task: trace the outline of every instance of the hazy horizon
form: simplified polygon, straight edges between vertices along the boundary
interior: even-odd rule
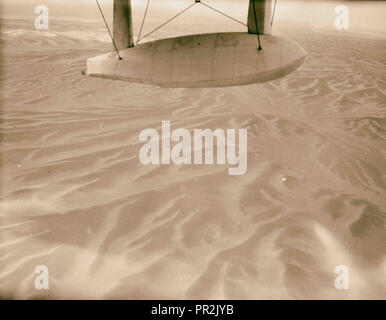
[[[341,4],[348,5],[350,12],[350,28],[347,32],[354,32],[358,31],[384,33],[386,32],[386,1],[367,1],[353,0],[349,1],[321,0],[306,1],[302,0],[293,1],[289,0],[282,0],[277,3],[275,22],[288,22],[300,24],[308,24],[314,27],[324,27],[334,29],[334,20],[336,16],[334,12],[334,7]],[[101,17],[94,0],[71,0],[64,3],[60,0],[49,0],[44,3],[50,10],[50,20],[62,19],[66,20],[102,22]],[[201,6],[196,6],[173,22],[177,28],[179,24],[222,24],[239,27],[236,23]],[[159,0],[150,2],[147,21],[156,25],[163,22],[191,3],[191,0]],[[41,4],[41,0],[2,0],[0,18],[30,18],[32,22],[35,16],[34,8]],[[246,21],[248,1],[242,0],[236,2],[227,0],[206,0],[207,3],[229,14],[242,21]],[[138,30],[145,9],[146,1],[132,0],[133,8],[134,31]],[[112,0],[100,0],[105,15],[110,23],[112,19]]]

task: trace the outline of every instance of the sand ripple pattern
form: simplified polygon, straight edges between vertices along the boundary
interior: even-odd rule
[[[201,89],[163,89],[124,82],[87,78],[80,74],[87,58],[111,49],[99,25],[73,24],[71,33],[63,33],[64,23],[59,21],[46,33],[34,32],[26,21],[3,21],[7,27],[1,34],[2,70],[1,152],[0,255],[0,296],[4,298],[85,298],[130,299],[205,298],[217,299],[316,298],[385,298],[386,264],[386,196],[386,108],[386,52],[385,41],[364,36],[278,27],[278,33],[300,42],[309,53],[306,63],[290,76],[268,83],[241,87]],[[173,128],[248,128],[248,170],[245,176],[228,176],[226,166],[142,166],[138,159],[138,133],[145,128],[160,128],[161,120],[170,120]],[[51,289],[42,293],[33,288],[34,267],[41,264],[49,266]],[[343,264],[350,268],[351,290],[338,292],[334,287],[334,267]]]

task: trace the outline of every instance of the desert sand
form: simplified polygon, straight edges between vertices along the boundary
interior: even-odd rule
[[[95,22],[72,22],[52,18],[49,31],[36,31],[29,19],[2,19],[1,42],[1,192],[0,217],[0,298],[183,299],[386,299],[386,265],[386,160],[386,49],[384,36],[303,27],[293,23],[277,22],[273,33],[299,42],[309,53],[301,68],[285,77],[274,81],[246,86],[223,88],[169,89],[118,81],[86,77],[81,74],[87,58],[112,50],[104,25],[97,18]],[[160,129],[161,120],[170,120],[173,128],[248,128],[248,170],[244,176],[229,176],[225,165],[142,165],[138,159],[140,131],[146,128]],[[50,270],[50,290],[37,291],[34,287],[34,267],[45,264]],[[335,290],[336,265],[346,265],[350,271],[350,290]],[[158,33],[157,38],[173,34],[175,26]],[[239,31],[241,27],[223,24],[227,30]],[[200,23],[192,32],[202,32],[205,26]],[[179,32],[186,31],[181,21]]]

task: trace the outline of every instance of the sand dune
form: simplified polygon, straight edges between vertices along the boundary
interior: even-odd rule
[[[241,87],[201,89],[165,89],[117,81],[88,78],[80,75],[87,58],[111,50],[105,30],[99,25],[73,23],[69,32],[63,32],[65,22],[54,21],[49,32],[39,33],[25,20],[4,20],[1,41],[3,53],[1,145],[0,262],[0,295],[4,298],[92,298],[125,299],[204,298],[219,299],[370,298],[385,299],[386,263],[385,139],[386,135],[385,98],[386,77],[384,40],[358,34],[339,34],[318,29],[305,31],[290,25],[278,25],[275,32],[299,42],[310,54],[300,69],[282,79],[266,83]],[[160,129],[162,120],[170,120],[173,128],[248,128],[248,172],[242,176],[228,176],[226,165],[186,166],[144,166],[139,161],[139,132],[145,128]],[[350,290],[337,291],[334,287],[334,267],[341,264],[348,265],[352,276]],[[50,291],[36,291],[33,286],[34,267],[43,264],[50,269]]]

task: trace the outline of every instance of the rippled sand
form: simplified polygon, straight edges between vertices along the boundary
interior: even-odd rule
[[[102,24],[53,22],[49,32],[33,31],[30,20],[4,20],[1,37],[2,59],[1,168],[0,247],[0,296],[4,298],[87,298],[152,299],[209,298],[213,299],[386,298],[386,199],[385,195],[386,183],[386,52],[385,39],[356,34],[348,34],[278,25],[275,32],[299,42],[309,53],[307,60],[297,71],[284,78],[267,83],[241,87],[201,89],[165,89],[116,81],[88,78],[80,75],[87,58],[111,49]],[[139,163],[139,132],[146,128],[160,128],[161,120],[170,120],[173,128],[248,128],[248,170],[245,176],[228,176],[226,166],[217,165],[195,166],[145,166]],[[50,290],[38,291],[34,289],[34,267],[47,264],[50,272]],[[344,264],[350,269],[350,290],[335,290],[335,266]]]

